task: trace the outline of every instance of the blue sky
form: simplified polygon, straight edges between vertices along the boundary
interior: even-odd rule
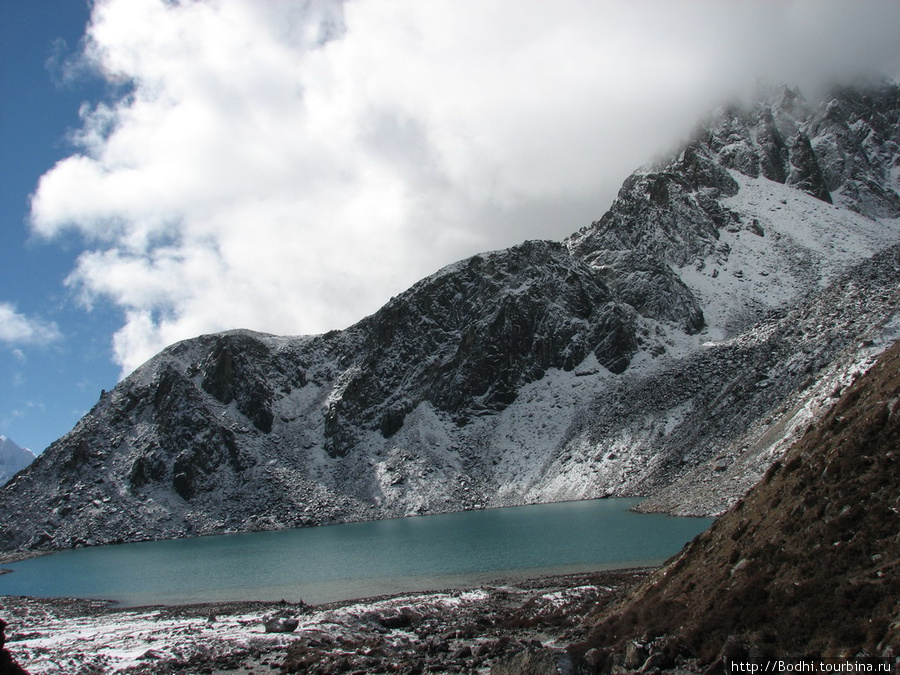
[[[714,106],[756,95],[762,82],[796,84],[812,99],[827,85],[873,75],[900,76],[900,4],[894,0],[734,0],[636,0],[428,0],[93,0],[0,0],[0,433],[38,452],[73,426],[105,390],[168,344],[197,335],[238,327],[283,334],[310,334],[349,326],[427,274],[466,256],[536,238],[560,239],[601,216],[629,172],[682,141]]]
[[[63,282],[71,270],[79,250],[76,242],[48,242],[35,239],[28,228],[29,197],[42,174],[71,152],[65,133],[79,124],[78,110],[82,101],[103,93],[100,81],[86,79],[63,87],[47,64],[75,51],[89,17],[87,3],[77,0],[2,0],[0,23],[0,137],[0,305],[6,304],[40,328],[57,329],[53,335],[0,340],[0,433],[38,452],[69,429],[95,402],[102,388],[112,388],[119,377],[108,336],[115,330],[117,319],[113,309],[88,314],[76,306]]]

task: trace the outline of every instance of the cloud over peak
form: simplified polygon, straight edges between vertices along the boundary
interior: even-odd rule
[[[809,89],[874,68],[895,77],[900,71],[896,32],[900,24],[900,6],[892,2],[638,2],[479,2],[395,0],[277,0],[261,3],[250,0],[96,0],[81,63],[119,86],[117,96],[84,105],[73,154],[44,174],[32,198],[32,227],[48,239],[70,229],[81,234],[86,247],[68,281],[90,301],[105,300],[121,308],[126,320],[114,339],[117,360],[127,372],[167,344],[200,333],[237,327],[296,334],[345,327],[428,273],[466,255],[536,237],[560,238],[602,214],[626,174],[688,133],[697,119],[725,99],[749,95],[760,80],[792,82]]]

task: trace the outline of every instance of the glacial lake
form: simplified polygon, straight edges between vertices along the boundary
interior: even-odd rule
[[[628,511],[641,499],[605,499],[494,509],[288,530],[211,536],[76,549],[2,565],[14,572],[0,575],[0,595],[111,599],[125,606],[230,601],[303,601],[315,604],[397,593],[464,587],[543,575],[660,564],[713,522],[711,518],[684,518]]]

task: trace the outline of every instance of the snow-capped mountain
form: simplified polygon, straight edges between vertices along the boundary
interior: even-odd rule
[[[631,175],[608,213],[562,242],[530,242],[460,261],[423,280],[353,327],[319,336],[289,337],[234,331],[188,340],[166,349],[101,398],[93,410],[0,493],[0,548],[44,548],[301,525],[609,495],[655,495],[646,508],[717,514],[745,492],[818,412],[900,334],[900,89],[892,85],[872,91],[841,90],[816,107],[789,89],[768,96],[752,106],[721,109],[677,155]],[[40,522],[20,514],[25,501],[49,516]]]
[[[0,486],[8,482],[16,473],[29,465],[35,458],[34,453],[29,449],[20,447],[11,439],[0,434]]]

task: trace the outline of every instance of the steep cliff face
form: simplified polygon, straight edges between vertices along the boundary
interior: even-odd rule
[[[396,434],[411,411],[424,402],[462,427],[477,416],[499,412],[515,401],[520,387],[541,379],[550,368],[570,371],[591,353],[600,365],[614,373],[622,373],[640,346],[637,312],[628,300],[610,289],[603,275],[571,256],[560,243],[528,242],[507,250],[479,255],[452,266],[421,282],[345,333],[334,351],[339,366],[346,374],[341,391],[329,399],[326,432],[332,454],[346,454],[358,430],[379,430],[386,439]]]
[[[42,548],[264,528],[608,495],[659,494],[656,508],[718,514],[743,493],[828,400],[897,334],[900,270],[897,124],[899,90],[891,86],[873,94],[840,91],[832,101],[812,109],[790,91],[748,109],[723,109],[678,156],[630,177],[607,215],[562,242],[531,242],[457,262],[423,280],[353,327],[319,336],[281,337],[241,331],[199,337],[169,347],[100,399],[94,409],[0,494],[0,546]],[[24,516],[20,505],[27,501],[42,518]]]

